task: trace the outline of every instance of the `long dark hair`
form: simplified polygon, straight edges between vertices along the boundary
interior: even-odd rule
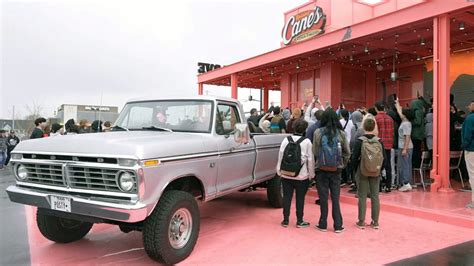
[[[324,112],[321,121],[321,127],[325,128],[323,133],[322,131],[322,133],[327,135],[329,140],[331,140],[335,137],[338,132],[338,130],[343,130],[343,128],[339,120],[337,113],[331,108],[327,108]]]

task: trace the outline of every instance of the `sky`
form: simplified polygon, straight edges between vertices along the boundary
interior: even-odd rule
[[[128,99],[143,97],[185,95],[197,95],[197,62],[202,62],[226,65],[280,48],[284,12],[308,1],[304,0],[195,0],[166,1],[76,0],[1,0],[0,26],[1,30],[0,51],[0,118],[11,118],[14,105],[17,118],[28,115],[37,106],[42,110],[41,115],[51,117],[61,104],[109,105],[122,107]],[[230,96],[230,88],[205,86],[203,91],[210,95]],[[247,92],[241,92],[238,98],[243,99],[248,97]],[[270,100],[278,100],[278,94],[270,94]],[[258,98],[257,90],[251,95]]]

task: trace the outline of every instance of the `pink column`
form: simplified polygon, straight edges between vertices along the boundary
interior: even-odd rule
[[[237,78],[237,73],[233,73],[235,74],[231,74],[231,97],[235,99],[238,99],[238,95]]]
[[[198,95],[203,95],[203,83],[198,83]]]
[[[434,43],[433,60],[434,64],[433,105],[434,124],[433,125],[433,168],[431,172],[431,177],[435,180],[431,187],[431,192],[453,192],[454,190],[449,187],[449,155],[450,151],[449,142],[449,127],[450,129],[449,118],[450,111],[449,102],[450,97],[449,74],[450,42],[450,22],[449,15],[444,14],[434,18]]]

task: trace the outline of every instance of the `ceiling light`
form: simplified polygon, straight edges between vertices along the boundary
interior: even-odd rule
[[[367,53],[369,52],[369,49],[367,45],[366,45],[364,49],[364,52]]]
[[[425,44],[424,38],[421,38],[420,45],[424,46]]]
[[[380,60],[376,59],[375,64],[378,65],[379,65],[379,61]]]
[[[298,63],[296,65],[296,69],[300,69],[300,67]]]
[[[421,59],[420,55],[417,56],[417,61],[420,61]]]
[[[353,61],[354,60],[352,55],[350,55],[350,59],[349,57],[350,61]]]
[[[465,29],[465,25],[464,22],[460,22],[459,26],[459,30],[461,30],[461,31]]]

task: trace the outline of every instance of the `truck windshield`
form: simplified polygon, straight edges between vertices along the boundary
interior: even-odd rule
[[[210,133],[212,126],[211,122],[213,115],[213,104],[211,101],[187,100],[164,100],[160,101],[154,101],[134,102],[126,104],[119,116],[115,124],[114,130],[137,130],[185,132]]]

